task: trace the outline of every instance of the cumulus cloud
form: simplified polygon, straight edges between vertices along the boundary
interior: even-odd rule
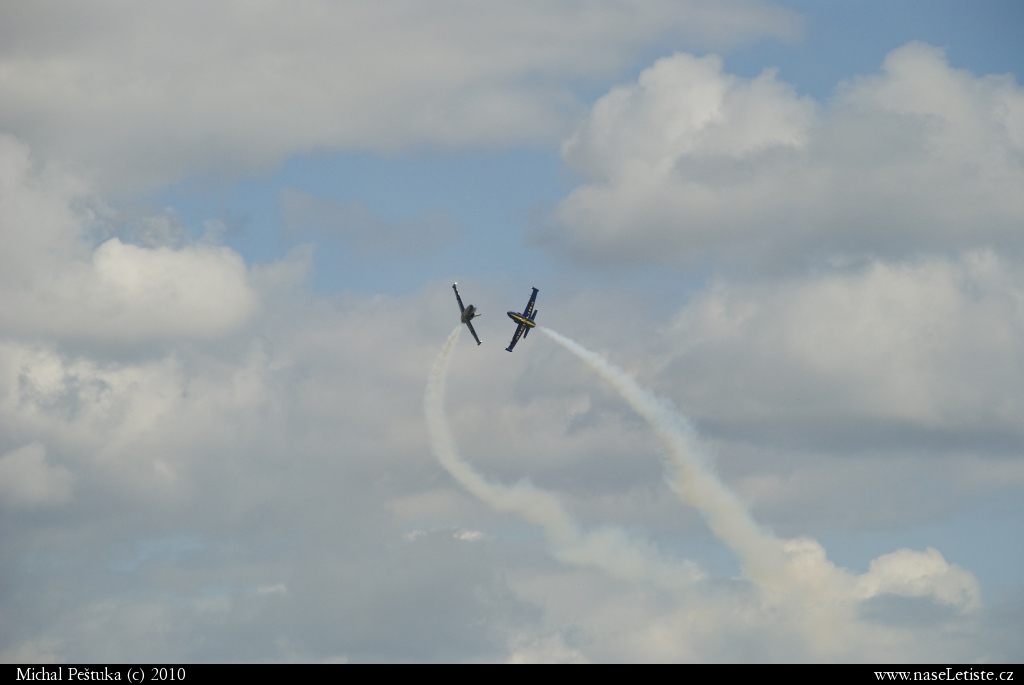
[[[396,493],[416,492],[426,479],[418,401],[429,360],[395,346],[417,336],[407,325],[421,306],[398,303],[386,316],[374,302],[307,304],[297,295],[263,326],[261,339],[245,337],[217,345],[179,346],[130,360],[100,361],[44,343],[4,340],[0,348],[0,435],[31,445],[0,456],[3,507],[54,512],[50,519],[3,517],[5,544],[0,552],[5,580],[0,602],[5,616],[19,615],[18,628],[0,627],[0,653],[32,660],[114,659],[127,648],[144,655],[191,661],[233,659],[313,660],[346,657],[353,660],[503,658],[506,627],[521,630],[533,610],[510,593],[478,536],[459,531],[406,537],[387,508]],[[296,632],[283,627],[296,621],[306,626]]]
[[[461,331],[461,325],[450,334],[431,371],[424,402],[431,447],[438,460],[459,484],[476,497],[496,510],[513,512],[525,521],[541,527],[554,554],[567,563],[598,568],[614,577],[632,580],[640,580],[676,589],[689,583],[698,575],[689,563],[667,562],[648,544],[632,540],[619,529],[611,529],[583,532],[556,495],[524,483],[509,487],[492,482],[479,474],[460,456],[450,429],[444,407],[444,399],[449,361]]]
[[[248,282],[247,268],[238,253],[216,244],[196,243],[179,246],[159,244],[162,240],[177,241],[181,234],[165,225],[168,219],[155,218],[140,232],[148,245],[125,243],[118,237],[102,238],[111,227],[107,211],[72,173],[52,166],[34,167],[27,146],[8,136],[0,136],[0,241],[0,288],[5,304],[0,313],[0,323],[10,332],[129,342],[169,337],[213,338],[236,327],[256,311],[257,297]]]
[[[546,608],[545,620],[550,632],[537,631],[535,648],[514,652],[512,658],[611,661],[882,661],[903,662],[940,660],[944,657],[970,659],[980,648],[953,635],[973,632],[986,615],[980,608],[977,580],[969,572],[944,560],[934,549],[922,552],[903,549],[877,558],[868,572],[858,575],[829,562],[823,547],[813,539],[799,538],[782,542],[788,561],[781,584],[770,594],[742,579],[705,579],[692,586],[685,599],[638,583],[627,590],[607,578],[577,570],[534,574],[516,578],[516,591]],[[929,616],[929,622],[914,621],[913,612]]]
[[[45,447],[38,443],[32,443],[0,456],[0,501],[11,507],[30,507],[44,505],[60,504],[69,498],[73,480],[71,473],[63,466],[51,466],[46,463]]]
[[[593,6],[568,2],[466,3],[444,0],[427,7],[404,0],[335,3],[313,0],[252,4],[232,1],[155,3],[143,8],[118,0],[109,0],[81,8],[43,3],[5,8],[0,57],[0,128],[23,138],[47,156],[68,157],[90,169],[110,189],[150,188],[192,172],[218,173],[261,168],[294,153],[327,147],[394,150],[413,145],[457,146],[547,140],[560,135],[579,106],[568,79],[598,79],[616,75],[650,42],[683,40],[697,46],[723,46],[766,35],[792,37],[800,31],[796,14],[755,0],[706,1],[624,0]]]
[[[549,558],[530,527],[472,502],[431,459],[421,413],[423,390],[434,352],[452,323],[450,287],[440,284],[402,298],[312,297],[295,289],[257,314],[256,330],[213,345],[182,345],[137,359],[101,362],[45,344],[7,341],[0,347],[0,432],[22,445],[46,445],[45,467],[68,469],[75,496],[47,509],[50,520],[4,518],[6,542],[0,553],[7,591],[0,595],[5,614],[22,617],[18,633],[0,625],[0,654],[29,659],[123,658],[127,650],[154,660],[499,660],[530,661],[907,659],[969,658],[984,635],[972,627],[986,618],[973,574],[934,551],[901,550],[879,557],[859,575],[833,564],[821,544],[809,538],[776,539],[788,560],[780,595],[765,595],[748,580],[690,572],[671,579],[633,572],[622,555],[611,573],[593,557],[565,557],[571,568]],[[476,467],[535,477],[541,488],[561,471],[572,485],[564,500],[586,530],[616,524],[622,510],[607,491],[628,492],[639,477],[641,489],[666,492],[654,446],[611,405],[582,365],[561,363],[564,352],[531,337],[533,355],[509,359],[499,345],[456,351],[450,397],[455,434],[470,433]],[[657,545],[667,557],[698,536],[679,500],[667,509],[648,495],[631,527],[596,552],[636,548],[648,529],[661,531]],[[599,476],[608,463],[622,465],[626,480]],[[937,619],[925,626],[906,623],[914,611]],[[598,413],[600,420],[575,422],[572,412]],[[508,451],[486,451],[499,437]],[[862,496],[874,483],[853,484]],[[496,299],[482,288],[477,302]]]
[[[913,42],[890,53],[878,74],[841,84],[833,100],[823,106],[799,95],[770,69],[750,80],[723,73],[719,59],[679,54],[659,60],[631,85],[615,88],[601,99],[563,148],[564,158],[589,179],[562,202],[547,238],[576,260],[606,263],[688,263],[705,256],[772,267],[817,264],[875,256],[900,258],[920,252],[995,247],[1021,253],[1024,200],[1016,189],[1024,185],[1024,91],[1011,76],[978,76],[950,67],[939,49]]]
[[[153,492],[179,485],[196,464],[186,456],[217,433],[217,421],[225,419],[225,413],[253,411],[270,403],[265,385],[266,360],[255,347],[240,366],[213,364],[201,374],[190,373],[174,354],[138,362],[98,362],[86,356],[63,354],[50,345],[4,341],[0,346],[2,425],[9,435],[40,435],[60,453],[85,455],[85,471],[93,471],[116,484]],[[237,430],[233,439],[243,439]]]
[[[885,593],[914,597],[933,597],[937,601],[964,612],[981,608],[980,590],[973,575],[961,568],[949,565],[937,550],[929,548],[922,553],[907,549],[901,549],[872,560],[868,571],[857,580],[858,591],[862,597],[869,598]]]
[[[701,442],[668,405],[650,395],[620,370],[593,353],[547,329],[542,329],[616,388],[665,443],[671,477],[683,501],[700,509],[717,537],[739,557],[746,581],[733,581],[720,588],[705,575],[679,572],[669,584],[647,573],[622,574],[622,562],[631,557],[639,568],[651,568],[653,556],[624,553],[636,544],[620,534],[616,547],[582,558],[566,553],[567,543],[581,537],[558,495],[523,484],[510,488],[490,483],[459,457],[442,408],[446,366],[459,332],[457,328],[445,345],[432,372],[425,402],[433,449],[441,462],[462,486],[497,510],[515,510],[524,520],[543,527],[555,557],[567,563],[602,570],[609,578],[630,580],[631,609],[625,612],[621,596],[607,588],[596,604],[578,597],[567,602],[577,612],[586,603],[586,637],[573,636],[562,627],[527,638],[519,634],[513,639],[511,661],[612,659],[677,660],[736,659],[726,651],[740,635],[757,643],[758,649],[744,651],[743,659],[790,658],[805,660],[864,659],[901,660],[932,659],[967,646],[941,637],[944,632],[967,629],[982,608],[978,582],[972,573],[946,561],[938,551],[901,549],[874,559],[865,573],[859,575],[831,563],[822,544],[810,538],[779,539],[754,523],[746,509],[709,467]],[[598,579],[553,577],[521,579],[518,589],[557,614],[559,602],[552,595],[574,594]],[[910,616],[924,612],[937,627],[922,641],[922,624]],[[573,591],[550,589],[564,582],[573,583]],[[696,624],[705,643],[693,633]]]
[[[578,357],[620,392],[622,396],[648,423],[666,445],[671,483],[683,501],[700,510],[712,532],[738,556],[743,574],[757,586],[767,604],[791,613],[814,658],[836,658],[850,653],[848,642],[868,643],[878,639],[876,628],[861,625],[856,609],[861,602],[886,594],[908,597],[925,597],[967,614],[981,608],[980,589],[972,573],[946,562],[940,553],[930,548],[922,553],[905,549],[874,559],[867,573],[857,577],[829,562],[822,546],[808,537],[782,541],[756,524],[745,507],[715,474],[705,448],[689,424],[667,403],[654,397],[619,368],[567,338],[548,329],[540,330]],[[877,643],[869,648],[876,653],[881,644]]]
[[[891,55],[881,74],[848,83],[827,106],[800,97],[771,71],[751,80],[724,75],[717,59],[674,55],[600,101],[565,147],[566,159],[591,179],[561,206],[564,246],[590,258],[649,260],[654,239],[660,259],[687,260],[701,251],[747,257],[777,239],[836,259],[816,272],[739,281],[720,275],[663,322],[655,304],[620,293],[585,292],[561,307],[558,324],[631,361],[628,371],[693,415],[717,452],[721,487],[783,561],[774,584],[719,559],[757,549],[715,532],[670,492],[657,457],[665,447],[582,365],[563,363],[564,352],[531,335],[529,356],[476,346],[450,369],[450,421],[474,470],[510,483],[528,477],[585,530],[619,530],[553,559],[537,530],[468,496],[430,456],[421,400],[431,361],[455,320],[448,282],[402,297],[312,294],[304,289],[312,253],[301,247],[280,262],[252,266],[214,240],[190,240],[169,212],[117,231],[117,216],[70,167],[34,162],[24,143],[0,137],[0,507],[0,643],[0,661],[255,661],[1020,660],[1020,617],[985,605],[974,567],[942,545],[899,543],[863,556],[859,572],[830,559],[822,533],[932,521],[966,499],[1020,490],[1022,273],[1008,226],[1020,216],[1006,185],[1017,182],[1020,162],[1019,89],[1009,78],[978,77],[951,69],[933,49],[915,44]],[[718,39],[788,29],[790,17],[745,4],[610,4],[589,12],[586,32],[573,5],[443,9],[426,18],[402,4],[156,6],[146,11],[114,2],[53,13],[47,4],[7,8],[0,30],[0,118],[47,158],[62,156],[95,169],[107,189],[149,187],[184,171],[248,169],[313,146],[504,143],[559,135],[570,96],[559,77],[612,75],[653,32],[724,27]],[[364,233],[381,230],[390,241],[428,235],[424,248],[447,239],[426,215],[398,223],[288,190],[294,229],[330,232],[340,216]],[[479,287],[482,338],[501,337],[500,293]],[[621,550],[656,550],[660,561],[654,575]],[[693,245],[678,237],[679,216],[698,217]],[[943,210],[978,220],[974,237]],[[873,210],[884,220],[875,236],[861,220]],[[589,232],[572,222],[594,209]],[[772,231],[756,233],[754,215],[764,216]],[[957,247],[944,256],[905,256]],[[398,43],[416,58],[393,58]]]
[[[673,380],[685,380],[686,405],[706,418],[728,415],[751,426],[768,417],[816,423],[831,417],[852,427],[858,422],[899,425],[951,436],[958,432],[993,438],[1021,436],[1019,427],[1024,416],[1024,360],[1020,352],[1024,343],[1024,289],[1019,262],[982,249],[953,258],[928,257],[906,262],[873,261],[865,266],[767,282],[743,283],[723,280],[693,298],[672,323],[677,347],[665,367]],[[869,431],[862,436],[861,447],[868,447],[873,436],[892,435],[891,431]],[[954,449],[964,446],[960,441],[949,444]],[[998,453],[998,444],[986,447]]]

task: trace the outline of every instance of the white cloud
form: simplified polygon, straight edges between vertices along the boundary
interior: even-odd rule
[[[929,548],[923,552],[901,549],[872,560],[868,572],[857,580],[858,592],[865,598],[887,593],[911,597],[933,596],[937,601],[963,611],[977,610],[981,605],[980,591],[976,579],[968,572],[954,565],[949,565],[937,550]]]
[[[596,103],[589,116],[564,146],[565,159],[589,177],[560,204],[549,239],[575,259],[605,263],[690,262],[702,256],[733,258],[768,266],[816,263],[868,256],[902,257],[922,251],[991,247],[1021,252],[1024,198],[1017,190],[1024,185],[1024,90],[1009,76],[977,76],[949,67],[940,50],[914,42],[889,54],[880,73],[841,85],[834,100],[822,108],[777,80],[770,70],[751,80],[723,73],[718,59],[677,55],[657,61],[635,84],[614,89]]]
[[[596,103],[589,117],[563,146],[563,154],[568,164],[596,180],[607,183],[642,182],[645,175],[653,180],[671,173],[681,157],[711,155],[741,158],[775,146],[799,147],[806,143],[807,130],[814,113],[813,103],[808,98],[798,99],[790,87],[776,81],[774,71],[767,70],[751,81],[723,74],[721,60],[714,55],[700,58],[682,53],[662,59],[641,74],[636,86],[615,88]]]
[[[27,140],[41,155],[67,157],[95,171],[105,186],[127,189],[150,188],[193,172],[217,173],[262,168],[291,154],[327,147],[392,150],[418,145],[459,146],[545,140],[561,135],[579,107],[569,80],[613,78],[652,43],[726,46],[765,35],[792,37],[800,30],[796,14],[755,0],[706,1],[622,0],[595,5],[572,2],[468,3],[444,0],[426,6],[406,0],[334,3],[321,0],[251,3],[234,1],[150,3],[144,8],[129,2],[110,0],[76,8],[46,2],[5,8],[0,55],[0,128]]]
[[[563,587],[549,593],[550,577],[520,578],[517,588],[555,614],[567,602],[586,636],[574,635],[562,625],[551,634],[544,632],[524,649],[522,635],[514,643],[513,660],[558,658],[570,660],[742,660],[787,659],[810,660],[900,660],[935,659],[950,653],[971,654],[965,643],[941,638],[947,629],[960,630],[976,620],[982,607],[977,579],[969,571],[948,562],[934,548],[922,552],[904,549],[875,558],[866,573],[856,574],[830,561],[823,546],[811,538],[780,539],[753,522],[745,506],[697,455],[708,449],[673,416],[671,408],[648,396],[621,373],[593,359],[587,363],[616,387],[665,442],[672,479],[683,503],[700,509],[714,535],[738,558],[745,580],[731,582],[724,593],[705,574],[676,571],[665,583],[652,573],[624,573],[617,565],[629,559],[648,570],[659,553],[650,545],[640,555],[625,553],[639,547],[619,532],[614,546],[613,555],[577,556],[565,553],[564,540],[580,533],[557,494],[524,484],[508,488],[485,480],[457,455],[452,436],[444,426],[441,367],[435,366],[426,402],[433,449],[446,468],[470,492],[497,510],[514,510],[524,520],[543,527],[555,558],[583,568],[601,569],[607,578],[629,582],[627,591],[580,592],[596,579],[572,579],[573,593]],[[922,631],[915,615],[924,613],[940,622],[935,631]],[[733,650],[737,640],[754,642],[738,658]],[[438,364],[448,357],[454,336],[441,353]],[[576,352],[585,360],[592,356],[584,350]]]
[[[517,664],[554,664],[589,663],[580,651],[566,645],[564,637],[560,634],[555,633],[547,635],[530,635],[516,636],[512,638],[510,648],[511,654],[506,662]]]
[[[517,661],[748,660],[1019,660],[1020,644],[991,647],[992,621],[973,572],[932,548],[879,553],[862,574],[840,567],[811,534],[927,520],[951,501],[1020,489],[1023,471],[997,436],[1020,441],[1023,282],[1017,258],[984,247],[947,257],[872,260],[778,281],[717,279],[664,325],[651,316],[652,304],[593,291],[560,306],[559,327],[595,330],[602,348],[632,360],[630,371],[696,414],[723,452],[721,482],[750,497],[758,526],[785,525],[792,539],[761,531],[786,554],[783,580],[768,590],[715,571],[735,554],[666,486],[656,440],[617,397],[537,335],[511,358],[497,345],[458,348],[452,370],[449,413],[466,460],[489,478],[513,483],[526,477],[561,503],[586,531],[618,526],[616,536],[593,536],[602,551],[643,547],[685,570],[693,557],[703,571],[659,583],[628,567],[620,573],[565,567],[547,553],[537,531],[466,497],[429,455],[421,399],[431,359],[457,319],[448,282],[406,297],[316,296],[301,289],[310,267],[309,249],[249,270],[229,249],[185,240],[170,216],[151,218],[134,241],[109,235],[107,211],[74,176],[51,165],[33,166],[24,145],[2,138],[0,283],[5,331],[0,343],[0,498],[19,515],[4,518],[0,588],[0,655],[15,660],[508,660]],[[714,158],[704,170],[720,183],[755,158],[768,165],[844,137],[817,131],[860,123],[817,111],[769,73],[750,81],[723,76],[713,58],[676,57],[646,72],[641,87],[610,96],[567,147],[567,156],[609,188],[676,177],[687,154]],[[976,87],[1002,103],[985,111],[1005,113],[962,150],[954,144],[976,112],[934,129],[949,148],[892,149],[900,165],[923,155],[952,168],[992,134],[1018,142],[1012,86],[952,72],[927,49],[912,48],[909,64],[852,86],[839,102],[875,113],[883,107],[853,96],[876,92],[897,117],[938,117],[920,103]],[[907,94],[915,109],[879,86],[902,70],[930,74],[949,77],[936,94]],[[495,292],[479,288],[484,341],[505,330]],[[860,161],[875,174],[880,146],[831,156],[852,179]],[[669,96],[687,82],[709,86],[689,101]],[[157,154],[146,183],[177,166]],[[960,452],[927,453],[933,443],[953,437]],[[886,513],[856,513],[875,506],[879,487],[887,487]],[[71,52],[94,37],[69,25]],[[786,446],[804,439],[814,447],[796,455]],[[708,215],[729,217],[727,205],[715,205]],[[642,128],[631,107],[650,114]],[[574,560],[593,564],[593,549]]]
[[[690,574],[667,587],[640,574],[567,569],[547,553],[535,530],[467,500],[428,454],[421,395],[439,341],[455,322],[450,288],[444,283],[409,298],[314,297],[293,290],[259,312],[250,333],[114,363],[31,343],[0,344],[0,433],[26,444],[34,439],[75,475],[75,498],[64,503],[58,521],[16,523],[1,553],[13,587],[37,599],[21,605],[10,595],[0,596],[5,614],[22,618],[18,635],[0,633],[0,653],[54,659],[120,658],[126,649],[154,660],[316,660],[341,655],[350,660],[632,661],[637,660],[897,660],[967,658],[974,653],[987,618],[972,574],[931,551],[902,550],[879,557],[865,573],[856,574],[830,562],[822,545],[808,538],[780,542],[791,561],[777,600],[743,580]],[[644,492],[634,506],[643,510],[622,535],[635,545],[657,530],[659,552],[682,567],[693,546],[718,546],[677,499],[670,508],[651,493],[667,493],[656,446],[622,417],[583,366],[564,362],[563,353],[530,336],[531,354],[510,359],[500,346],[456,348],[449,399],[455,433],[475,467],[508,481],[527,475],[545,489],[552,478],[570,484],[562,500],[587,530],[619,523],[620,501],[605,495]],[[916,611],[939,611],[939,623],[924,627],[899,623]],[[846,483],[853,497],[870,493],[875,481]],[[598,420],[576,422],[571,412],[595,413]],[[495,298],[482,288],[474,298],[482,305]],[[612,478],[599,475],[609,464],[621,466]],[[802,514],[812,519],[828,501]]]
[[[256,346],[242,360],[226,364],[208,360],[201,372],[190,372],[175,354],[137,362],[97,362],[85,356],[67,356],[46,345],[0,342],[0,424],[9,434],[45,436],[46,442],[64,454],[79,454],[85,470],[94,470],[116,488],[121,486],[155,493],[183,485],[187,487],[190,475],[198,465],[195,449],[214,449],[225,441],[246,440],[252,427],[235,424],[231,434],[218,439],[218,421],[259,410],[273,415],[273,402],[269,394],[267,360]]]
[[[1024,356],[1024,284],[1019,263],[985,249],[955,258],[925,258],[908,262],[873,261],[864,267],[782,280],[745,283],[722,281],[694,297],[673,323],[676,346],[668,365],[671,379],[685,380],[686,405],[708,419],[729,416],[729,422],[757,422],[768,417],[814,423],[833,416],[837,421],[873,420],[937,431],[1017,435],[1024,416]]]
[[[818,544],[807,539],[792,541],[792,593],[783,600],[769,600],[742,581],[703,581],[683,601],[638,585],[627,589],[585,571],[560,571],[517,578],[515,587],[521,594],[546,608],[545,621],[549,633],[540,632],[537,647],[514,654],[523,660],[553,658],[563,660],[670,662],[891,662],[938,661],[955,658],[969,660],[980,648],[953,636],[981,618],[977,611],[962,615],[940,603],[923,600],[938,620],[909,627],[872,608],[884,602],[916,601],[888,594],[862,599],[857,596],[858,582],[866,576],[855,576],[830,564]],[[963,571],[941,561],[934,571],[942,577],[955,577]],[[908,565],[919,563],[931,554],[902,550],[892,557],[906,553]],[[963,586],[955,582],[950,586],[977,592],[969,576]]]
[[[0,135],[0,221],[3,249],[0,253],[0,288],[5,304],[0,313],[0,322],[10,332],[111,341],[131,342],[169,337],[209,338],[219,336],[243,323],[255,310],[259,302],[248,282],[246,266],[239,255],[225,247],[202,243],[174,247],[158,244],[162,238],[177,242],[179,233],[164,225],[168,219],[157,217],[142,229],[149,246],[127,244],[113,236],[95,247],[96,239],[110,228],[104,209],[74,175],[51,166],[35,169],[26,146],[9,137]]]
[[[32,443],[0,456],[0,501],[11,508],[61,504],[69,499],[73,482],[73,477],[70,471],[62,466],[51,466],[47,464],[45,448],[40,443]]]

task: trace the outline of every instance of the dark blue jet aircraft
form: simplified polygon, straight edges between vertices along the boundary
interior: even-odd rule
[[[464,306],[457,288],[457,283],[453,283],[453,287],[461,313],[461,322],[467,326],[479,346],[481,342],[477,335],[471,322],[473,318],[480,316],[476,311],[475,305],[471,304],[467,307]]]
[[[530,329],[536,326],[534,322],[538,311],[534,309],[535,300],[538,292],[538,288],[532,288],[532,294],[526,307],[522,313],[516,313],[512,311],[507,312],[507,315],[519,325],[514,335],[510,344],[505,350],[511,352],[521,336],[525,337]]]

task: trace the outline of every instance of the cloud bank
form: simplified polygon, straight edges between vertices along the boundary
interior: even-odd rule
[[[0,503],[10,515],[2,518],[3,613],[21,620],[0,625],[0,655],[22,661],[144,658],[154,660],[412,660],[613,661],[1006,658],[1013,651],[985,648],[993,621],[972,573],[934,549],[895,549],[858,574],[835,565],[814,538],[761,535],[783,555],[782,582],[766,593],[756,581],[694,569],[678,546],[701,535],[678,500],[668,497],[652,445],[582,366],[563,364],[532,337],[529,357],[483,347],[452,365],[452,424],[485,467],[536,479],[536,492],[558,490],[555,511],[572,512],[585,545],[565,544],[554,559],[530,537],[540,511],[529,511],[525,525],[468,498],[430,458],[422,401],[424,373],[454,317],[448,283],[405,298],[316,296],[302,289],[302,258],[235,271],[233,258],[210,262],[221,278],[236,278],[259,304],[251,311],[240,297],[236,325],[213,332],[185,328],[156,335],[148,319],[122,319],[136,328],[112,328],[106,340],[130,345],[130,355],[95,354],[81,328],[7,333],[0,345]],[[680,326],[652,330],[656,347],[691,342],[675,357],[657,357],[677,400],[696,385],[675,381],[687,364],[714,350],[737,368],[715,395],[705,385],[708,413],[743,424],[742,414],[727,412],[728,383],[773,369],[771,358],[744,357],[753,332],[772,324],[794,337],[818,310],[797,307],[792,320],[759,311],[788,292],[718,289],[679,311]],[[39,201],[21,206],[78,251],[53,253],[45,233],[19,233],[23,273],[33,275],[37,263],[94,264],[104,245],[121,245],[130,261],[231,251],[202,243],[155,247],[106,238],[101,214],[94,224],[75,217],[75,204],[28,172],[9,174]],[[738,492],[755,492],[755,506],[790,487],[806,498],[806,464],[797,464],[789,481],[735,477]],[[572,328],[585,324],[588,312],[616,304],[599,292],[561,317]],[[615,327],[601,343],[636,355],[637,335]],[[854,486],[843,482],[849,498],[870,495],[881,474]],[[51,292],[48,281],[28,279],[30,302]],[[798,530],[836,503],[799,512]],[[211,304],[193,296],[178,302],[200,315]],[[96,310],[97,327],[119,320],[112,313]],[[729,326],[716,311],[747,312]],[[483,288],[475,298],[482,306],[499,298]],[[844,282],[856,300],[865,278]],[[161,282],[163,271],[135,269]],[[727,432],[714,435],[730,454]],[[643,374],[658,371],[644,355]],[[979,274],[996,268],[981,259]]]
[[[0,129],[0,187],[0,661],[592,661],[1021,660],[1020,596],[984,579],[1012,577],[1021,487],[1021,221],[1021,89],[1010,76],[975,76],[950,67],[936,49],[914,43],[892,53],[879,73],[844,83],[831,103],[813,103],[769,70],[751,80],[724,73],[716,57],[674,54],[599,100],[587,116],[579,92],[622,78],[664,38],[720,44],[795,31],[794,15],[751,3],[612,3],[600,5],[433,5],[428,17],[407,3],[134,4],[110,2],[77,9],[43,3],[5,8],[0,28]],[[586,366],[562,363],[563,351],[531,337],[527,355],[484,346],[451,365],[449,422],[476,471],[513,484],[527,477],[569,536],[558,557],[525,505],[497,511],[469,495],[432,459],[423,414],[423,378],[455,319],[449,280],[400,297],[310,293],[311,248],[256,265],[209,234],[193,239],[170,211],[132,218],[111,199],[197,173],[235,176],[314,148],[396,150],[551,143],[565,135],[564,159],[587,179],[559,205],[547,239],[580,265],[712,264],[707,283],[670,283],[671,297],[650,298],[613,286],[553,298],[544,315],[628,365],[630,375],[691,415],[717,459],[714,477],[757,544],[745,544],[672,495],[658,458],[667,448]],[[370,256],[414,243],[421,252],[456,236],[425,213],[397,223],[292,187],[280,195],[297,231],[329,232],[341,216],[353,231],[340,237]],[[499,290],[475,288],[484,340],[504,336]],[[837,557],[836,537],[878,534],[887,546]],[[952,520],[972,534],[934,541],[914,526]],[[782,556],[769,574],[750,569],[763,544]],[[693,504],[709,489],[678,487]]]
[[[642,73],[635,84],[615,88],[596,103],[588,117],[563,146],[565,161],[588,178],[559,205],[549,238],[571,258],[590,263],[693,263],[702,258],[773,269],[796,268],[869,258],[902,259],[916,254],[989,247],[1021,255],[1024,199],[1012,190],[1024,184],[1024,91],[1010,75],[980,77],[949,67],[940,49],[913,42],[888,54],[880,73],[841,84],[833,100],[824,106],[798,94],[770,69],[750,80],[723,73],[719,58],[678,54],[664,58]]]
[[[246,265],[237,253],[215,244],[152,245],[124,243],[116,235],[96,244],[96,236],[112,223],[88,187],[66,171],[52,166],[34,169],[28,147],[9,136],[0,136],[0,241],[0,292],[5,302],[0,321],[7,331],[22,334],[127,342],[181,337],[212,338],[243,323],[258,307],[256,295],[249,283]]]
[[[294,2],[160,2],[143,8],[121,0],[105,0],[84,8],[46,2],[5,8],[0,38],[0,129],[18,136],[43,155],[70,159],[88,169],[106,188],[129,191],[152,188],[192,173],[227,174],[265,169],[292,154],[325,148],[394,151],[417,145],[453,147],[549,142],[562,135],[581,106],[570,80],[598,82],[621,73],[651,43],[682,40],[700,46],[733,44],[764,36],[795,36],[800,30],[796,14],[755,0],[704,1],[626,0],[585,6],[574,2],[472,3],[444,0],[427,7],[405,0],[336,3],[317,0]]]

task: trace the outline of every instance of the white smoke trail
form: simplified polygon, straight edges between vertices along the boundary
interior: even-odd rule
[[[524,482],[510,487],[490,482],[460,459],[444,410],[444,399],[449,358],[461,331],[461,325],[452,332],[438,356],[431,371],[424,399],[424,406],[432,450],[443,467],[470,493],[496,510],[512,512],[522,519],[543,529],[553,554],[563,562],[581,566],[598,568],[618,579],[631,581],[646,580],[666,589],[683,590],[700,577],[693,563],[664,560],[651,545],[632,540],[619,529],[604,529],[583,533],[556,496]]]
[[[976,578],[968,571],[948,562],[934,548],[919,552],[904,548],[873,560],[868,572],[857,576],[829,561],[823,547],[810,537],[782,541],[756,524],[746,508],[715,475],[692,426],[671,405],[641,388],[628,374],[593,352],[549,329],[540,328],[546,335],[582,360],[620,392],[624,399],[645,419],[667,446],[673,486],[682,498],[702,512],[711,530],[738,555],[744,575],[756,584],[775,607],[771,615],[778,617],[788,613],[802,632],[813,655],[824,656],[873,651],[884,654],[900,636],[899,628],[885,629],[860,621],[858,606],[863,601],[886,593],[911,597],[927,597],[966,616],[982,606]]]
[[[541,331],[578,357],[612,385],[651,426],[666,445],[674,490],[687,502],[700,509],[712,531],[736,553],[745,576],[761,590],[772,609],[762,613],[753,606],[740,609],[740,625],[762,621],[774,631],[794,627],[804,636],[809,655],[815,658],[848,658],[853,655],[878,654],[888,659],[904,656],[905,630],[860,620],[859,606],[864,600],[887,594],[928,598],[968,616],[981,606],[980,593],[974,574],[944,560],[934,548],[924,552],[902,549],[874,560],[868,572],[858,576],[829,562],[823,546],[811,538],[781,540],[759,527],[739,500],[715,475],[691,425],[669,404],[641,388],[627,373],[575,342],[543,327]],[[443,407],[448,362],[462,326],[450,335],[432,369],[424,400],[432,449],[442,465],[467,490],[493,508],[514,513],[526,521],[541,526],[553,554],[563,562],[598,569],[620,580],[645,582],[684,595],[686,606],[699,606],[709,598],[687,592],[701,576],[692,563],[663,560],[654,547],[632,540],[615,528],[583,533],[554,495],[522,482],[512,488],[489,482],[459,458]],[[729,605],[714,613],[729,613]]]
[[[597,354],[550,329],[537,327],[564,348],[578,357],[614,387],[638,414],[644,418],[668,448],[668,459],[673,475],[672,486],[684,500],[702,512],[711,530],[737,554],[744,574],[764,589],[783,589],[786,558],[781,541],[757,525],[745,507],[713,472],[691,425],[667,403],[642,388],[626,373]]]

